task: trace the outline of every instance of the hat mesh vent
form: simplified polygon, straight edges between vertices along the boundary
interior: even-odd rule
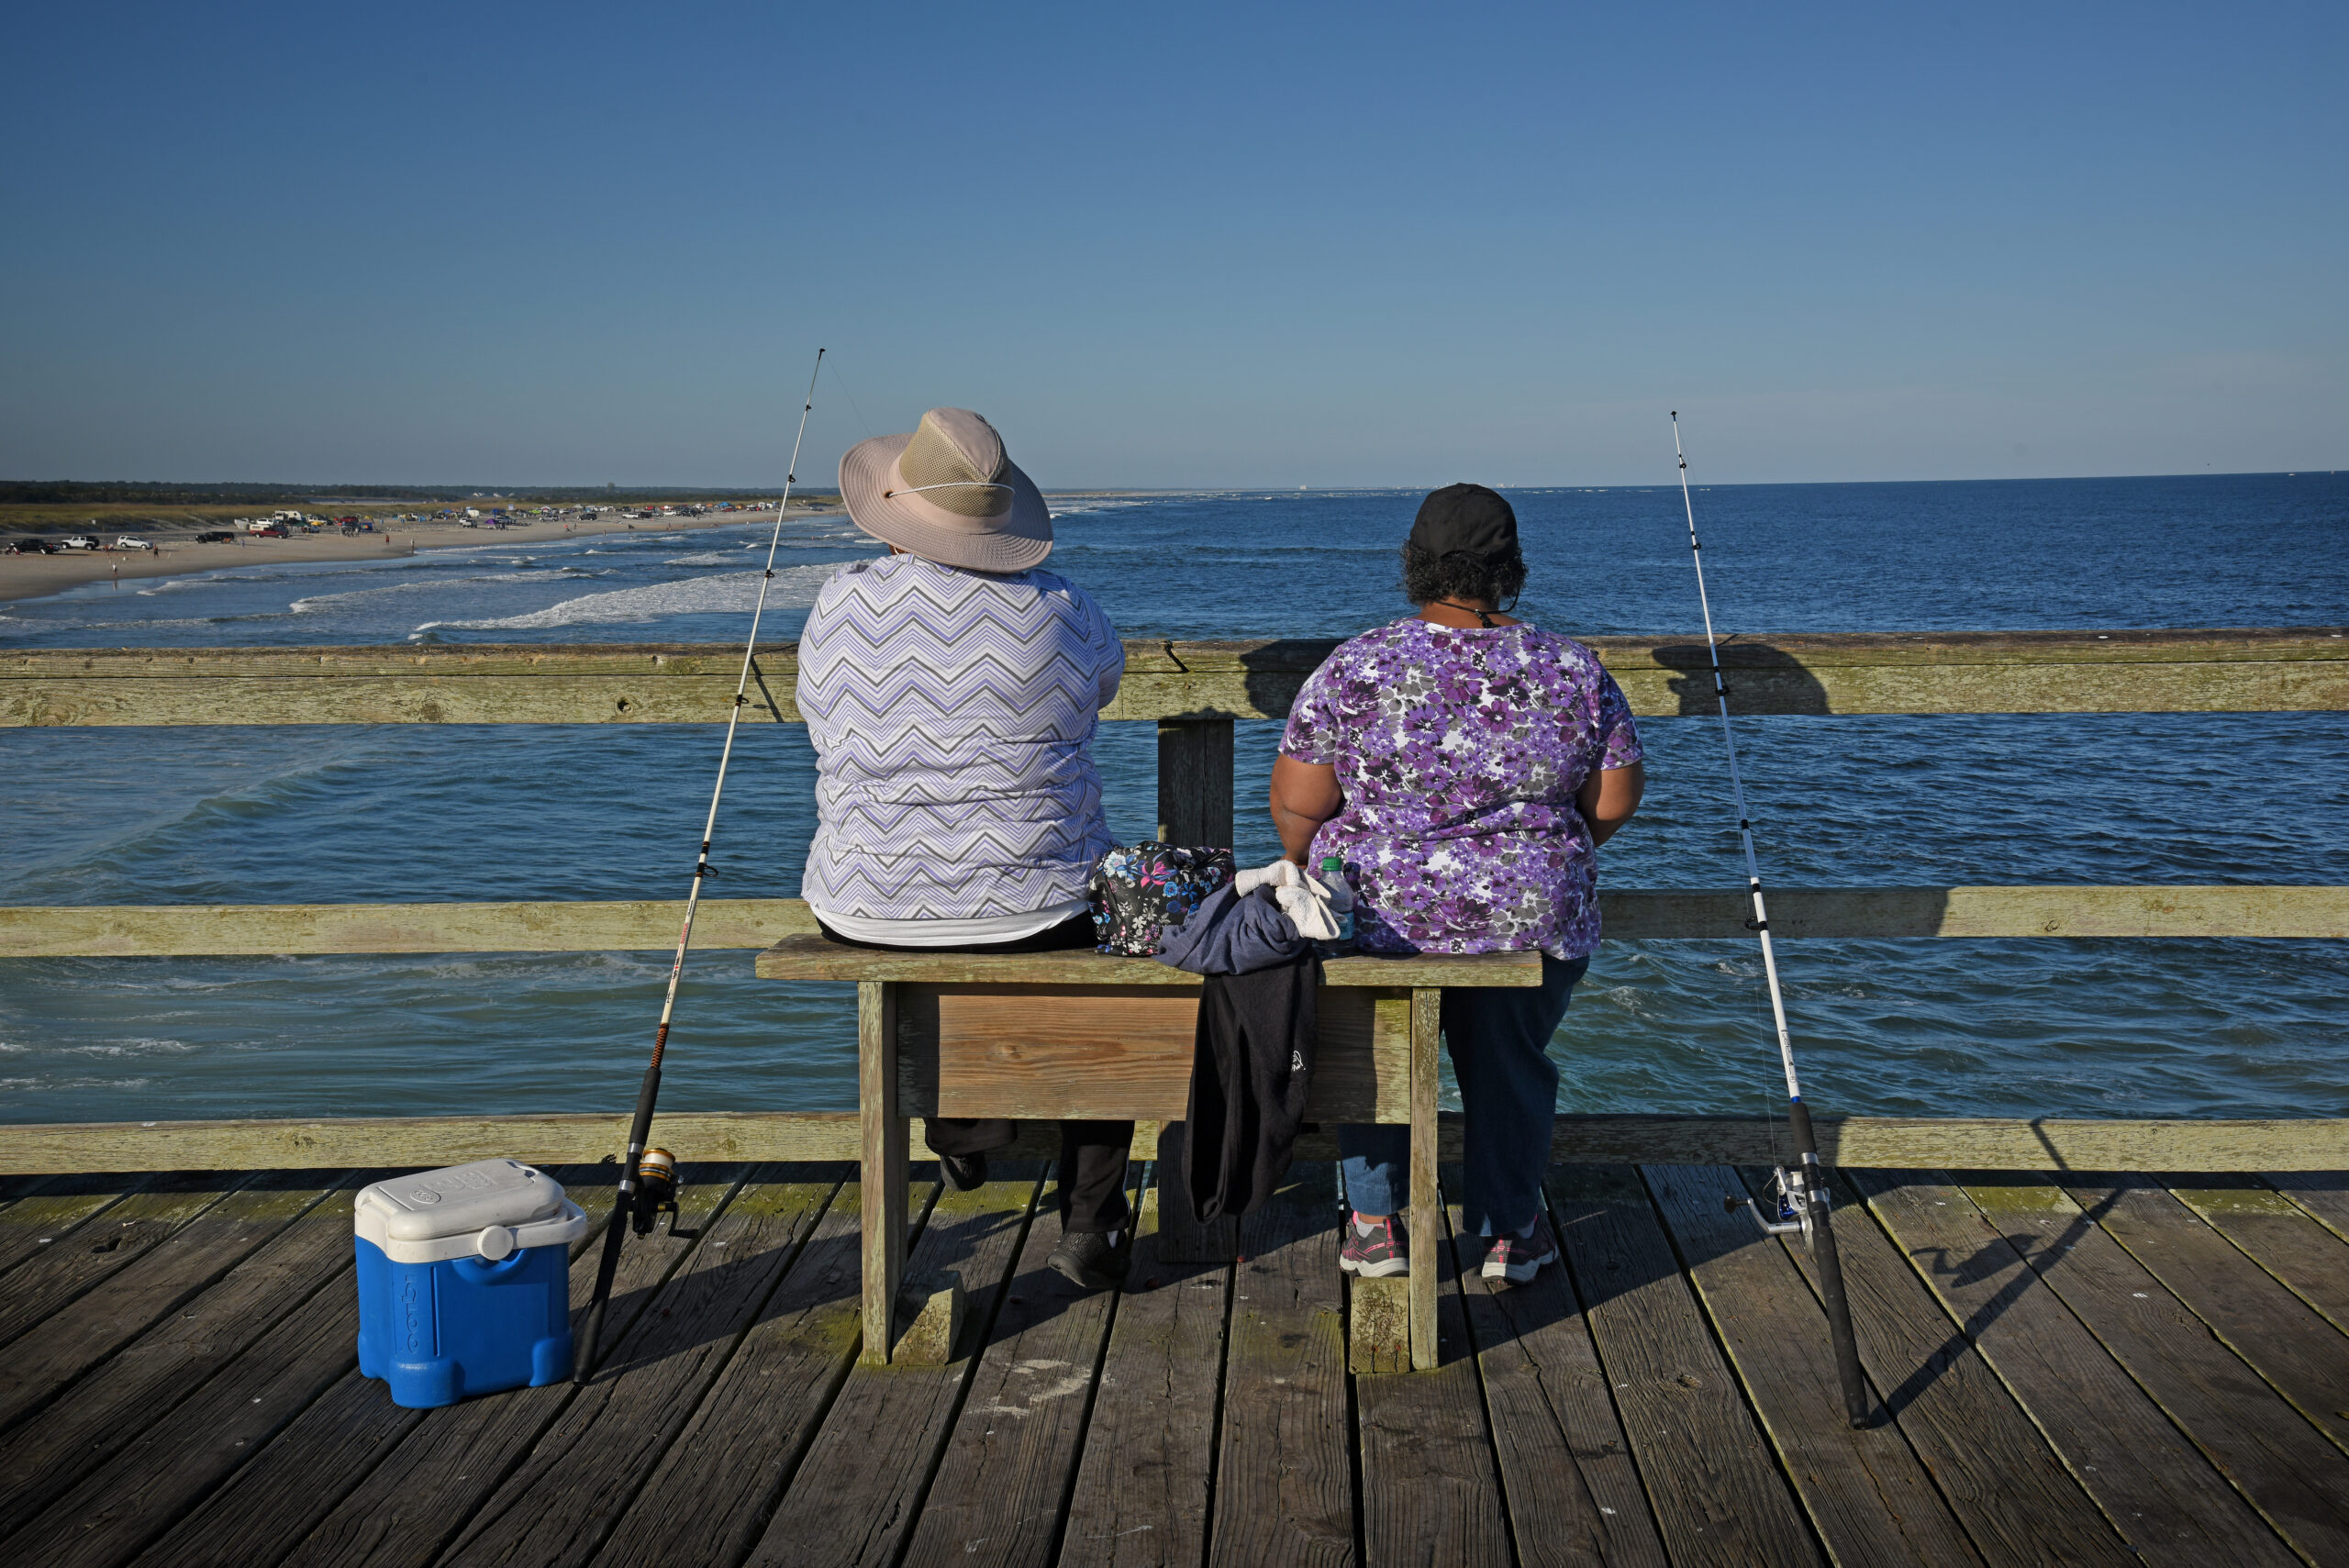
[[[940,484],[958,487],[927,490],[920,498],[946,511],[972,518],[999,516],[1010,510],[1012,499],[1009,490],[989,487],[1000,475],[1008,462],[992,473],[980,473],[967,455],[926,417],[898,457],[898,469],[909,489]]]

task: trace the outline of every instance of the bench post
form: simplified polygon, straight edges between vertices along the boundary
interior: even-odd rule
[[[1414,1370],[1431,1370],[1439,1364],[1438,1307],[1439,1249],[1444,1245],[1442,1203],[1437,1174],[1438,1041],[1441,1029],[1441,988],[1419,987],[1412,989],[1409,1089],[1409,1170],[1410,1210],[1407,1223],[1409,1240],[1408,1316],[1411,1364]]]
[[[892,1314],[905,1268],[907,1202],[908,1124],[899,1103],[896,1066],[897,986],[894,983],[866,980],[858,982],[859,1056],[858,1061],[861,1133],[862,1274],[863,1361],[877,1364],[889,1361],[894,1344]]]
[[[1159,839],[1174,845],[1230,847],[1233,840],[1234,728],[1230,718],[1161,719],[1158,728],[1158,762]]]

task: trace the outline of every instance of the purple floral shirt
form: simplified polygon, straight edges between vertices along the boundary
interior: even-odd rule
[[[1564,960],[1591,955],[1599,944],[1595,847],[1574,797],[1593,770],[1629,767],[1643,755],[1623,694],[1588,648],[1529,625],[1453,630],[1412,617],[1342,643],[1306,682],[1291,711],[1280,751],[1297,761],[1334,765],[1345,805],[1316,835],[1311,860],[1341,855],[1357,895],[1357,938],[1366,952],[1541,951]]]

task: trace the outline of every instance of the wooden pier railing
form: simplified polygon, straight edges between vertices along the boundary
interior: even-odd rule
[[[0,727],[435,723],[717,723],[729,708],[740,651],[717,645],[27,650],[0,658]],[[2349,628],[1733,637],[1724,647],[1734,712],[1781,715],[2316,711],[2349,709]],[[681,906],[670,901],[0,908],[0,951],[18,958],[658,950],[673,944]],[[2349,886],[1792,887],[1774,894],[1773,933],[1791,938],[2349,938]],[[550,1161],[591,1158],[615,1141],[611,1118],[535,1117],[468,1120],[229,1123],[14,1128],[0,1147],[0,1171],[316,1163],[378,1162],[413,1140],[420,1159],[458,1158],[477,1146]],[[2349,1121],[2163,1123],[1853,1120],[1826,1125],[1831,1158],[1879,1166],[1966,1164],[2017,1169],[2349,1169]],[[1234,720],[1278,718],[1332,644],[1310,641],[1198,642],[1129,641],[1127,679],[1104,719],[1159,725],[1159,833],[1180,842],[1231,841]],[[1733,1161],[1758,1157],[1765,1123],[1669,1118],[1561,1118],[1560,1159]],[[1709,713],[1704,643],[1692,639],[1589,639],[1642,717]],[[1745,909],[1736,890],[1609,890],[1603,913],[1612,940],[1742,938]],[[663,1118],[674,1136],[716,1140],[729,1159],[831,1159],[853,1144],[853,1118],[755,1115]],[[797,899],[707,901],[696,941],[709,948],[760,948],[814,928]],[[758,655],[751,717],[795,723],[796,648],[785,643]]]

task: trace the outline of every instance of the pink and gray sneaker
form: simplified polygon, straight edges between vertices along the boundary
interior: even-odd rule
[[[1559,1252],[1547,1214],[1537,1215],[1530,1236],[1505,1233],[1495,1239],[1482,1266],[1482,1276],[1487,1280],[1505,1280],[1520,1284],[1532,1279],[1541,1267],[1557,1261]]]
[[[1365,1278],[1386,1277],[1408,1272],[1408,1238],[1405,1227],[1394,1217],[1368,1222],[1367,1234],[1359,1217],[1350,1215],[1345,1223],[1340,1261],[1341,1271]]]

